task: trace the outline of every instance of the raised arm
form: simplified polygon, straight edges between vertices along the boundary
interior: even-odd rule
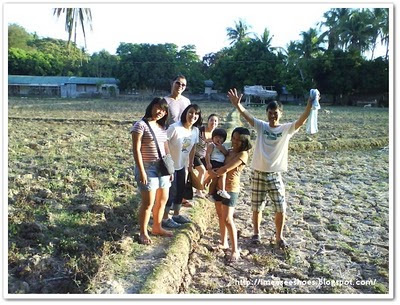
[[[230,89],[228,92],[228,96],[233,106],[236,107],[239,112],[252,127],[254,127],[254,118],[244,107],[241,103],[241,99],[243,96],[243,94],[238,95],[237,91],[234,87],[234,89]]]
[[[312,106],[311,98],[309,98],[307,104],[307,105],[304,111],[298,119],[295,124],[295,128],[296,130],[303,126],[307,119],[310,113]]]

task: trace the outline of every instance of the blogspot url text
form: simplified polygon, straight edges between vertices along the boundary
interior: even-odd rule
[[[323,278],[308,280],[292,279],[294,280],[276,280],[256,278],[257,279],[245,279],[235,280],[233,284],[243,286],[259,286],[282,287],[288,287],[309,286],[313,286],[317,287],[328,286],[334,287],[345,286],[372,286],[376,284],[376,279],[360,280],[334,280]]]

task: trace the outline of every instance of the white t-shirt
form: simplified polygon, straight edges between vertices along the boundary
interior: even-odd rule
[[[251,167],[256,170],[264,172],[280,172],[287,171],[288,155],[288,146],[290,138],[298,131],[295,128],[295,122],[290,123],[286,123],[272,129],[267,122],[256,119],[254,119],[254,124],[257,134],[256,144],[253,156]]]
[[[188,167],[189,154],[193,146],[198,142],[199,134],[199,130],[196,126],[189,130],[185,128],[180,121],[169,126],[167,133],[168,142],[170,153],[174,162],[175,171],[184,168]]]
[[[178,100],[172,99],[173,98],[167,96],[163,98],[167,101],[168,105],[168,110],[169,114],[168,115],[167,124],[170,125],[176,122],[180,121],[182,112],[186,109],[186,107],[190,105],[191,103],[189,99],[181,95],[179,99]]]
[[[212,143],[213,147],[213,149],[210,156],[210,160],[217,161],[223,163],[225,160],[225,155],[218,149],[214,143]],[[225,148],[227,150],[228,150],[226,145],[222,144]]]

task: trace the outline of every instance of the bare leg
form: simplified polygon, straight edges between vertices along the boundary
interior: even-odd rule
[[[198,172],[198,177],[202,185],[204,184],[204,182],[206,170],[203,165],[200,165],[195,168]],[[198,190],[197,188],[196,193],[196,194],[202,197],[203,195],[203,194],[202,190]]]
[[[279,241],[284,239],[283,236],[283,230],[285,222],[285,214],[281,212],[276,212],[275,215],[276,236],[276,240]]]
[[[228,248],[227,233],[227,227],[226,229],[225,221],[223,217],[222,206],[221,202],[215,202],[215,206],[218,218],[219,223],[220,237],[220,241],[223,248]]]
[[[230,241],[231,243],[231,260],[237,260],[240,256],[239,250],[238,249],[237,236],[237,232],[233,217],[234,209],[234,207],[230,207],[225,205],[222,205],[222,216],[225,223],[226,228],[228,232]]]
[[[161,220],[162,222],[165,206],[168,199],[169,192],[169,188],[160,188],[156,190],[155,203],[153,210],[153,219],[152,234],[155,235],[169,236],[173,236],[173,232],[163,229],[161,225]]]
[[[139,214],[139,218],[140,234],[139,238],[141,243],[144,244],[150,244],[151,240],[148,234],[147,228],[155,198],[155,191],[141,191],[142,202],[140,207]]]
[[[254,235],[259,235],[260,233],[260,226],[262,219],[262,211],[253,211],[253,215],[252,219],[253,223],[253,229]]]
[[[209,195],[211,195],[215,193],[218,181],[218,179],[212,179],[210,184],[209,187]]]
[[[225,191],[226,179],[226,174],[222,174],[224,175],[219,176],[218,181],[218,188],[223,191]]]

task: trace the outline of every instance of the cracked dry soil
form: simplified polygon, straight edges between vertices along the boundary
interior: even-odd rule
[[[252,233],[250,197],[251,170],[248,166],[242,176],[242,187],[239,203],[235,211],[235,224],[240,232],[239,245],[241,252],[241,260],[231,265],[226,263],[227,254],[220,250],[214,250],[219,238],[216,215],[212,226],[193,248],[185,275],[179,293],[188,294],[365,294],[388,293],[389,277],[389,184],[388,172],[389,164],[387,150],[374,149],[369,151],[351,151],[317,152],[290,155],[289,170],[283,176],[285,183],[288,206],[285,236],[291,246],[286,252],[276,248],[272,241],[274,232],[272,207],[266,207],[262,224],[262,243],[258,246],[252,245],[250,241]]]

